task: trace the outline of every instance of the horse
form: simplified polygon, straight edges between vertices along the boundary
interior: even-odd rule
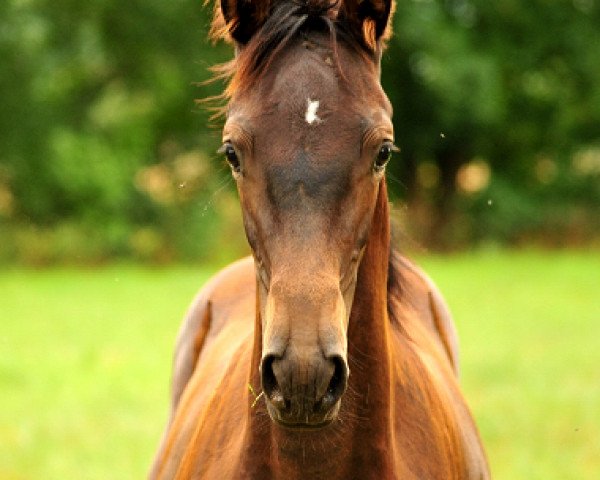
[[[390,29],[393,0],[221,0],[216,4],[211,35],[232,41],[236,57],[217,72],[231,77],[223,95],[227,101],[221,151],[229,165],[239,193],[244,229],[253,255],[224,268],[201,289],[184,320],[176,341],[170,417],[149,475],[150,479],[488,479],[491,473],[475,422],[460,391],[457,333],[447,306],[436,286],[421,270],[392,247],[385,169],[395,150],[391,106],[380,84],[380,61]]]

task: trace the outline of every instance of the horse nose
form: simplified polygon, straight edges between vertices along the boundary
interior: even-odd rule
[[[320,352],[307,357],[287,353],[283,356],[268,354],[261,361],[261,376],[263,392],[276,411],[276,419],[284,423],[295,424],[319,424],[331,419],[329,415],[345,391],[348,377],[348,366],[342,355],[333,355],[326,357]]]

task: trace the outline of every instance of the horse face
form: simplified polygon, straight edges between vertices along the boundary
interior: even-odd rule
[[[379,84],[377,63],[347,50],[342,43],[338,45],[339,64],[343,66],[344,80],[340,75],[326,36],[317,36],[313,41],[296,42],[278,56],[269,69],[251,88],[232,98],[224,133],[223,151],[232,168],[241,201],[245,230],[255,258],[262,337],[261,379],[269,414],[274,421],[292,428],[316,428],[326,425],[336,418],[349,373],[347,362],[347,329],[355,290],[358,268],[367,240],[380,182],[394,145],[389,103]]]

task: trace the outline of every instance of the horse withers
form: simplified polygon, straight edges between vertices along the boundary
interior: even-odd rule
[[[151,479],[489,479],[486,457],[474,422],[457,384],[458,360],[456,333],[447,307],[435,287],[422,272],[391,248],[385,168],[395,149],[391,106],[380,84],[380,58],[388,32],[392,0],[222,0],[215,10],[212,34],[232,40],[237,50],[234,60],[220,70],[222,75],[230,74],[222,150],[236,180],[246,233],[253,255],[220,271],[199,293],[181,328],[176,346],[171,415],[150,474]]]

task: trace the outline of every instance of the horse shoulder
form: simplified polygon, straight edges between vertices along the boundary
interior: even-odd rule
[[[455,458],[462,457],[463,472],[458,477],[463,478],[484,479],[489,477],[489,470],[482,444],[471,413],[463,397],[458,384],[458,336],[448,307],[435,284],[424,272],[405,258],[399,257],[397,266],[401,273],[404,299],[400,313],[408,334],[411,341],[402,345],[406,349],[411,349],[420,361],[411,361],[408,367],[410,382],[420,393],[413,392],[412,395],[424,395],[431,404],[428,411],[437,417],[436,424],[445,426],[438,439],[443,443],[448,441],[448,432],[454,432],[456,443],[448,451],[458,449],[463,454],[456,454]],[[395,338],[405,338],[399,331]]]
[[[229,265],[211,277],[196,296],[184,318],[177,336],[173,364],[171,410],[175,410],[185,388],[194,371],[203,351],[223,332],[224,327],[235,322],[240,324],[240,330],[244,330],[253,326],[255,294],[255,277],[253,260],[250,256]]]
[[[409,306],[413,311],[411,317],[416,318],[426,326],[433,334],[441,345],[449,362],[456,376],[459,374],[459,344],[457,331],[449,308],[437,286],[426,273],[407,258],[399,256],[395,259],[396,265],[401,273],[403,302],[405,306]]]
[[[204,375],[200,375],[201,380],[198,385],[193,385],[192,379],[199,365],[205,365],[209,371],[215,362],[226,365],[232,361],[231,357],[239,354],[239,348],[235,348],[253,327],[255,294],[255,276],[252,258],[248,257],[231,264],[212,276],[197,294],[186,314],[180,327],[176,341],[173,363],[170,415],[150,472],[149,478],[168,478],[170,472],[175,470],[196,424],[193,417],[202,412],[205,398],[219,378],[210,380]],[[240,342],[231,342],[232,348],[220,348],[224,344],[230,343],[226,337],[234,332],[239,338]],[[213,369],[214,372],[222,372],[223,368]]]

